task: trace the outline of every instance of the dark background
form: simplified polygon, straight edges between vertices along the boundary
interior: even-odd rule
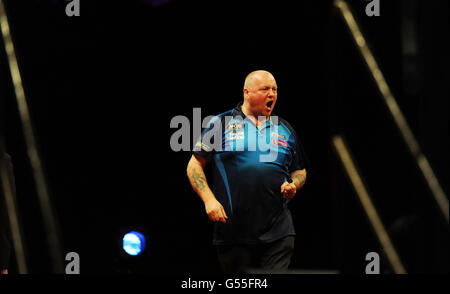
[[[82,273],[216,273],[218,269],[211,238],[212,228],[200,200],[191,189],[185,172],[190,152],[172,152],[169,141],[176,129],[169,128],[171,119],[180,114],[192,119],[192,108],[201,107],[203,117],[220,113],[232,108],[240,101],[244,78],[251,71],[263,68],[273,73],[279,86],[278,102],[275,112],[290,122],[299,134],[311,164],[307,182],[291,205],[297,233],[292,270],[325,270],[362,274],[366,266],[365,255],[371,251],[380,252],[383,273],[393,273],[366,216],[333,151],[331,137],[338,133],[345,136],[381,217],[406,268],[409,273],[448,273],[448,227],[385,106],[342,20],[330,1],[298,1],[282,4],[275,1],[81,1],[81,17],[66,17],[66,1],[34,0],[5,1],[19,64],[62,240],[64,253],[74,251],[80,253]],[[397,101],[445,191],[448,196],[448,0],[381,1],[381,16],[365,16],[365,0],[350,3]],[[3,47],[0,52],[0,125],[15,167],[17,198],[30,273],[52,272],[43,224]],[[123,233],[137,228],[147,235],[147,250],[137,258],[126,257],[119,247]]]

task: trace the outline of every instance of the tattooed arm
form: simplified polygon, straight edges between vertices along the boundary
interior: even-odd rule
[[[296,190],[298,190],[303,187],[304,184],[306,180],[306,176],[307,174],[305,169],[301,169],[303,170],[297,170],[291,173],[291,177],[293,181],[293,183],[296,187]]]
[[[210,220],[215,222],[218,221],[225,223],[228,218],[226,214],[222,205],[218,202],[213,193],[209,187],[205,176],[204,169],[206,163],[206,159],[196,155],[192,155],[187,167],[187,175],[192,186],[195,192],[197,193],[204,203],[206,212]]]

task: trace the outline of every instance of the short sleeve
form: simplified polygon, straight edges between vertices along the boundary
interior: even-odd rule
[[[193,153],[202,157],[209,161],[214,154],[222,147],[222,135],[223,131],[222,126],[222,120],[220,116],[214,116],[206,123],[207,127],[203,129],[199,138],[195,142],[193,150]]]
[[[303,147],[299,137],[295,131],[291,128],[292,135],[294,136],[294,146],[292,152],[292,159],[291,163],[289,167],[289,173],[293,172],[297,170],[301,170],[306,168],[308,164],[308,161]]]

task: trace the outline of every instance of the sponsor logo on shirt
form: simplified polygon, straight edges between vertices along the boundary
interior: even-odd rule
[[[288,140],[283,136],[279,135],[278,133],[272,132],[271,133],[271,137],[276,137],[281,139],[285,142]]]
[[[232,140],[244,139],[244,133],[242,132],[233,133],[235,132],[231,133],[229,133],[229,139]]]
[[[279,138],[276,139],[272,139],[272,143],[275,145],[283,147],[286,147],[287,149],[287,143],[281,139],[277,139]]]
[[[231,123],[227,126],[227,130],[238,131],[244,129],[244,123],[234,122],[232,123]]]
[[[200,141],[196,143],[195,146],[196,147],[200,148],[205,151],[207,152],[211,151],[211,148],[207,145]]]

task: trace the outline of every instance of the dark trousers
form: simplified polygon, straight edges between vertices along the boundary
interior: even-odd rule
[[[287,270],[294,250],[294,236],[289,236],[270,243],[254,245],[217,245],[217,251],[219,264],[223,273],[228,274],[244,273],[249,269],[261,269],[266,272],[283,270]]]

